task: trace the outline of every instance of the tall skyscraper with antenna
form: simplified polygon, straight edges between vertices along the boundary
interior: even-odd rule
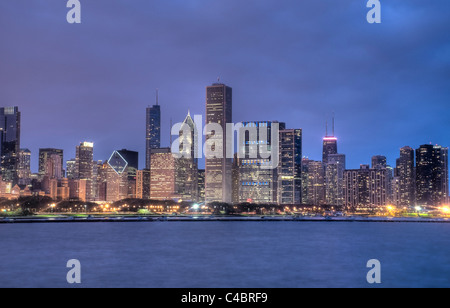
[[[153,106],[146,109],[146,164],[146,169],[150,169],[151,164],[150,160],[151,160],[151,149],[157,149],[161,147],[161,111],[159,103],[159,92],[157,88],[156,93],[156,104]]]

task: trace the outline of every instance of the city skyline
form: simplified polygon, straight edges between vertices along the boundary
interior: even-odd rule
[[[142,141],[142,128],[145,124],[144,108],[154,104],[154,90],[159,87],[162,112],[162,138],[168,146],[170,118],[175,122],[182,120],[188,109],[194,114],[204,115],[204,87],[219,76],[223,82],[234,88],[234,104],[240,108],[233,114],[234,122],[261,120],[283,121],[290,127],[303,128],[303,154],[313,160],[321,160],[321,140],[325,134],[325,122],[336,116],[336,135],[339,139],[339,152],[346,154],[348,168],[357,168],[361,164],[368,164],[373,155],[386,155],[389,165],[394,166],[400,148],[406,146],[416,148],[429,142],[446,146],[450,144],[447,104],[450,96],[447,85],[448,59],[447,30],[450,22],[445,16],[449,3],[444,1],[383,4],[383,24],[372,26],[365,21],[366,7],[357,3],[344,3],[337,8],[332,1],[295,3],[291,1],[255,3],[250,9],[233,0],[227,4],[215,3],[205,8],[198,3],[157,3],[152,5],[142,2],[139,6],[113,5],[105,1],[83,4],[83,23],[75,26],[65,22],[66,7],[50,2],[43,4],[16,1],[0,3],[2,18],[0,32],[5,43],[0,50],[5,61],[0,76],[3,87],[0,97],[3,106],[19,106],[23,121],[21,145],[32,151],[32,171],[37,173],[39,148],[63,148],[66,160],[75,157],[74,146],[86,140],[96,143],[95,160],[106,160],[114,149],[125,148],[140,152],[140,167],[144,164],[145,145]],[[218,33],[231,33],[219,39]],[[233,19],[225,19],[226,14],[233,14]],[[45,48],[41,42],[50,42]]]
[[[67,170],[66,162],[76,157],[76,144],[68,149],[60,149],[56,143],[55,148],[47,148],[38,146],[37,150],[37,154],[31,150],[29,146],[21,141],[20,148],[31,152],[31,173],[42,173],[41,158],[41,152],[47,150],[59,150],[64,152],[63,169]],[[398,152],[405,147],[410,147],[415,150],[424,145],[429,145],[447,147],[449,145],[434,143],[430,142],[426,143],[418,141],[415,145],[407,144],[398,147],[398,151],[391,157],[385,154],[382,150],[372,154],[365,160],[358,162],[353,158],[354,165],[347,169],[356,169],[363,165],[368,165],[375,156],[384,156],[387,160],[387,166],[395,167],[398,156]],[[340,148],[340,137],[335,134],[333,126],[333,134],[328,134],[328,125],[326,121],[324,125],[325,132],[322,138],[316,142],[320,152],[315,158],[307,154],[309,153],[318,152],[317,149],[310,149],[306,148],[306,154],[304,150],[302,158],[319,161],[323,161],[326,143],[328,147],[330,142],[334,145],[338,142]],[[141,150],[135,150],[140,147],[127,148],[118,144],[116,148],[120,148],[135,151],[141,154],[139,158],[139,169],[147,169],[146,157],[148,138],[148,124],[141,129],[147,131],[141,139],[145,139],[144,146],[140,146]],[[77,143],[80,144],[85,142],[92,143],[94,147],[93,157],[93,161],[107,161],[114,149],[100,149],[100,153],[105,152],[110,153],[105,157],[100,157],[101,154],[96,153],[99,149],[96,143],[93,139],[87,138]],[[156,149],[159,148],[171,147],[170,143],[176,136],[167,135],[167,137],[162,136],[158,142],[161,147],[152,147]],[[161,107],[158,102],[156,105],[144,107],[142,113],[146,115],[145,108],[147,109],[147,117],[141,120],[145,122],[148,117],[148,111],[154,107]],[[21,117],[23,117],[23,110],[18,106],[5,106],[1,108],[18,108]],[[205,158],[199,160],[199,168],[205,168]],[[341,151],[351,161],[352,155],[348,153]],[[239,123],[253,122],[248,119]],[[27,133],[22,130],[20,139],[23,139],[22,135]],[[161,122],[161,127],[165,127],[167,123]],[[170,124],[176,122],[171,118]],[[165,111],[159,111],[161,116]],[[186,113],[190,113],[190,109],[187,109]],[[274,121],[280,121],[284,123],[282,119]],[[270,122],[273,120],[265,120]],[[204,134],[202,139],[205,139]],[[333,121],[334,123],[334,114]]]

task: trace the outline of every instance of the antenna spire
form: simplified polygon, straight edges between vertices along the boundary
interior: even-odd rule
[[[328,137],[328,121],[326,121],[326,137]]]
[[[334,138],[335,135],[335,116],[333,112],[332,123],[332,132]]]

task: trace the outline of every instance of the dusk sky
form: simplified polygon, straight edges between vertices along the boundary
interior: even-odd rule
[[[335,113],[339,152],[347,155],[347,168],[358,168],[361,163],[369,164],[372,155],[386,155],[390,165],[394,166],[400,147],[408,145],[414,148],[430,143],[450,146],[450,17],[450,0],[396,0],[382,1],[382,24],[369,24],[366,20],[366,0],[228,0],[224,1],[210,0],[82,0],[82,24],[67,24],[66,0],[1,0],[0,8],[0,106],[18,106],[22,114],[21,147],[32,150],[32,171],[37,172],[38,148],[52,147],[64,149],[64,160],[75,157],[75,146],[84,141],[95,142],[94,157],[98,161],[108,159],[113,150],[126,149],[140,151],[140,168],[144,168],[145,150],[145,107],[155,104],[155,89],[158,88],[163,121],[162,138],[164,146],[168,146],[170,120],[181,122],[187,113],[205,115],[205,87],[219,80],[233,88],[233,122],[275,120],[286,122],[288,128],[303,128],[303,155],[313,159],[321,160],[321,141],[325,134],[325,122]]]

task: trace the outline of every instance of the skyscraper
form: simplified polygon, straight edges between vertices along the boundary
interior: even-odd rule
[[[415,166],[414,149],[407,146],[400,149],[400,156],[397,160],[395,172],[396,180],[398,182],[395,193],[396,193],[396,198],[398,205],[403,206],[414,206],[415,202],[415,192],[416,188],[415,173]]]
[[[277,121],[256,121],[254,122],[243,122],[240,134],[244,137],[243,144],[241,151],[244,151],[239,160],[239,202],[266,203],[264,204],[277,203],[278,193],[278,168],[268,169],[262,166],[269,164],[270,159],[261,157],[259,150],[254,157],[249,157],[251,147],[257,144],[264,145],[272,149],[272,127],[277,123],[279,130],[285,130],[285,123],[280,123]],[[256,140],[250,140],[250,134],[247,134],[247,130],[256,129]],[[266,141],[259,132],[267,130]]]
[[[105,197],[104,196],[105,201],[112,202],[118,201],[124,199],[128,197],[128,173],[129,167],[128,163],[122,155],[118,151],[114,151],[106,163],[103,167],[99,169],[101,176],[101,184]]]
[[[206,88],[206,125],[211,124],[219,124],[222,128],[222,135],[217,132],[206,136],[206,141],[213,137],[218,139],[221,144],[216,144],[217,148],[216,151],[221,151],[221,157],[211,158],[206,158],[205,191],[205,202],[232,202],[232,157],[227,157],[227,140],[226,123],[232,123],[232,88],[220,83],[216,83]]]
[[[302,160],[306,165],[302,170],[308,173],[306,175],[307,181],[307,193],[306,204],[313,205],[321,205],[325,204],[326,199],[325,186],[325,169],[324,164],[320,161],[306,160]]]
[[[86,186],[85,190],[86,196],[84,199],[87,201],[91,201],[92,195],[92,190],[93,168],[93,150],[94,144],[90,142],[83,142],[78,146],[76,148],[76,178],[80,180],[86,180]]]
[[[19,112],[18,107],[2,107],[0,110],[0,150],[1,174],[3,181],[12,182],[14,186],[18,181],[18,170],[20,146],[21,113]]]
[[[137,172],[139,168],[138,161],[139,163],[139,153],[135,151],[125,150],[127,149],[124,149],[116,151],[127,163],[128,183],[128,197],[131,198],[135,198],[136,196],[136,180]]]
[[[344,205],[344,198],[343,194],[344,186],[344,173],[346,166],[346,158],[344,154],[329,154],[328,157],[328,162],[325,169],[325,182],[326,202],[327,205],[340,206]]]
[[[150,198],[154,200],[167,200],[181,197],[177,193],[177,189],[176,185],[177,181],[176,176],[176,159],[172,153],[170,148],[163,148],[159,149],[152,149],[150,174],[151,178],[150,185],[151,188],[150,193]]]
[[[324,163],[324,167],[327,164],[328,160],[328,155],[334,154],[338,154],[337,142],[337,138],[334,135],[334,116],[333,119],[332,136],[328,135],[328,124],[327,122],[326,129],[326,135],[323,139],[323,140],[322,162]]]
[[[416,151],[416,199],[418,205],[439,206],[448,202],[448,148],[444,148],[438,145],[422,145]]]
[[[147,108],[146,111],[146,169],[150,169],[151,163],[150,164],[151,154],[151,149],[157,149],[161,147],[161,111],[159,103],[158,91],[157,90],[156,99],[156,105]]]
[[[179,151],[180,157],[176,159],[177,166],[176,171],[176,178],[178,182],[176,184],[179,194],[182,199],[197,202],[198,200],[198,159],[196,156],[198,149],[198,130],[189,112],[183,122],[179,133],[180,139],[180,144]]]
[[[301,204],[302,200],[301,196],[302,190],[301,182],[302,174],[301,176],[302,168],[301,170],[302,158],[302,129],[287,129],[280,131],[279,146],[278,186],[278,204],[287,204],[294,205]]]
[[[31,171],[30,167],[31,163],[31,151],[28,149],[21,149],[19,153],[18,175],[18,184],[21,185],[27,185],[31,183]]]

